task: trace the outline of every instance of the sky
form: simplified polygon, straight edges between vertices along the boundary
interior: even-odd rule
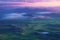
[[[0,11],[1,19],[12,19],[25,17],[32,16],[34,17],[32,18],[52,18],[49,16],[44,16],[46,13],[46,15],[49,14],[50,15],[52,13],[58,14],[60,11],[60,0],[0,0]],[[44,12],[41,12],[42,11]],[[23,14],[24,13],[26,14]],[[40,15],[37,15],[38,14]],[[27,15],[28,16],[26,16],[26,15]]]
[[[32,7],[59,7],[60,5],[60,0],[0,0],[0,4],[4,4],[10,6],[22,6],[27,7],[25,6]]]

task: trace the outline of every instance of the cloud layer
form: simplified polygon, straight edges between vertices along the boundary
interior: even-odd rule
[[[31,2],[33,3],[27,2],[5,2],[1,3],[3,2],[0,3],[1,5],[10,6],[18,6],[22,7],[20,6],[25,7],[59,7],[60,6],[60,2],[58,1],[56,2]]]
[[[12,1],[16,2],[14,1],[19,2],[17,1],[24,2],[41,2],[52,1],[60,1],[60,0],[0,0],[1,1]]]
[[[11,19],[24,18],[28,17],[31,18],[49,18],[53,17],[55,14],[55,17],[57,13],[58,15],[60,12],[60,0],[0,0],[0,15],[1,13],[3,17],[1,18],[4,19]],[[53,16],[52,16],[52,15],[53,15]]]
[[[8,8],[11,7],[16,8],[21,7],[25,8],[23,7],[27,7],[38,8],[46,8],[51,9],[55,11],[60,11],[60,0],[0,0],[0,7]]]
[[[17,19],[26,18],[23,16],[27,13],[11,13],[9,14],[5,14],[3,18],[2,16],[2,19]]]

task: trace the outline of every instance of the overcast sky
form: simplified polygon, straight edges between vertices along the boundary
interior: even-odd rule
[[[37,11],[37,13],[40,13],[40,16],[36,16],[41,18],[50,18],[50,17],[46,17],[46,16],[41,15],[41,14],[45,14],[45,12],[42,13],[38,12],[38,11],[41,11],[42,10],[42,11],[46,11],[46,8],[49,15],[53,11],[53,12],[60,12],[60,0],[0,0],[0,14],[2,14],[1,17],[3,16],[3,19],[5,19],[5,18],[10,18],[11,19],[11,18],[13,19],[13,18],[17,18],[18,17],[19,18],[20,17],[21,18],[21,17],[25,17],[24,15],[26,14],[24,14],[23,15],[18,12],[21,12],[24,13],[24,11],[27,11],[28,16],[31,16],[31,14],[33,13],[33,15],[35,15],[34,13]],[[39,10],[38,11],[37,10],[35,11],[35,10],[31,10],[35,8],[38,8]],[[29,10],[28,9],[27,10],[22,8],[26,8],[27,7],[29,8]],[[40,8],[43,8],[40,10]],[[48,9],[50,12],[48,12]],[[5,14],[8,13],[8,15]],[[17,12],[16,14],[15,12]],[[35,18],[35,16],[33,18]],[[21,8],[21,7],[23,7]],[[22,9],[20,10],[20,9]],[[30,14],[30,13],[32,13]],[[12,17],[14,17],[12,18]],[[18,9],[17,9],[18,8]],[[17,9],[17,10],[16,10]],[[42,9],[43,9],[43,10]],[[25,12],[26,13],[26,12]],[[9,14],[10,13],[10,14]]]
[[[52,1],[60,1],[60,0],[0,0],[1,1],[12,1],[10,2],[14,1],[18,1],[19,3],[19,1],[28,2],[38,2],[42,1],[40,2]]]

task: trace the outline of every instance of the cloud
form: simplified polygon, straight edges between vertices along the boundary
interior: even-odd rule
[[[31,18],[43,18],[41,19],[47,18],[48,19],[52,19],[52,18],[48,16],[44,16],[40,15],[39,16],[35,16]]]
[[[51,11],[44,11],[42,12],[36,12],[37,15],[50,15],[55,14],[59,14],[60,12],[53,11],[55,12]]]
[[[60,1],[60,0],[0,0],[1,1],[12,1],[16,2],[14,1],[26,2],[41,2],[52,1]]]
[[[46,9],[54,10],[54,11],[60,11],[60,1],[57,0],[53,0],[53,1],[52,0],[23,0],[23,1],[20,1],[18,0],[18,2],[17,1],[13,1],[13,0],[9,1],[8,2],[6,1],[6,2],[5,1],[3,2],[3,1],[0,1],[0,5],[2,5],[0,7],[8,8],[11,7],[11,8],[21,8],[22,7],[22,8],[28,7],[32,9],[32,8],[46,8]],[[32,2],[28,2],[28,1],[32,1]],[[34,3],[33,1],[35,1]],[[31,8],[31,7],[33,7]],[[26,2],[25,1],[26,1]]]
[[[0,3],[5,5],[8,6],[6,5],[11,6],[19,6],[22,7],[20,6],[25,7],[55,7],[60,6],[60,1],[54,1],[56,2],[52,1],[54,2],[0,2]]]
[[[50,12],[46,11],[48,12],[37,12],[37,14],[51,14],[55,12]]]
[[[0,0],[2,2],[16,2],[20,1],[20,2],[24,0]]]
[[[23,16],[27,13],[12,13],[8,14],[5,14],[3,18],[1,19],[15,19],[26,18]]]

